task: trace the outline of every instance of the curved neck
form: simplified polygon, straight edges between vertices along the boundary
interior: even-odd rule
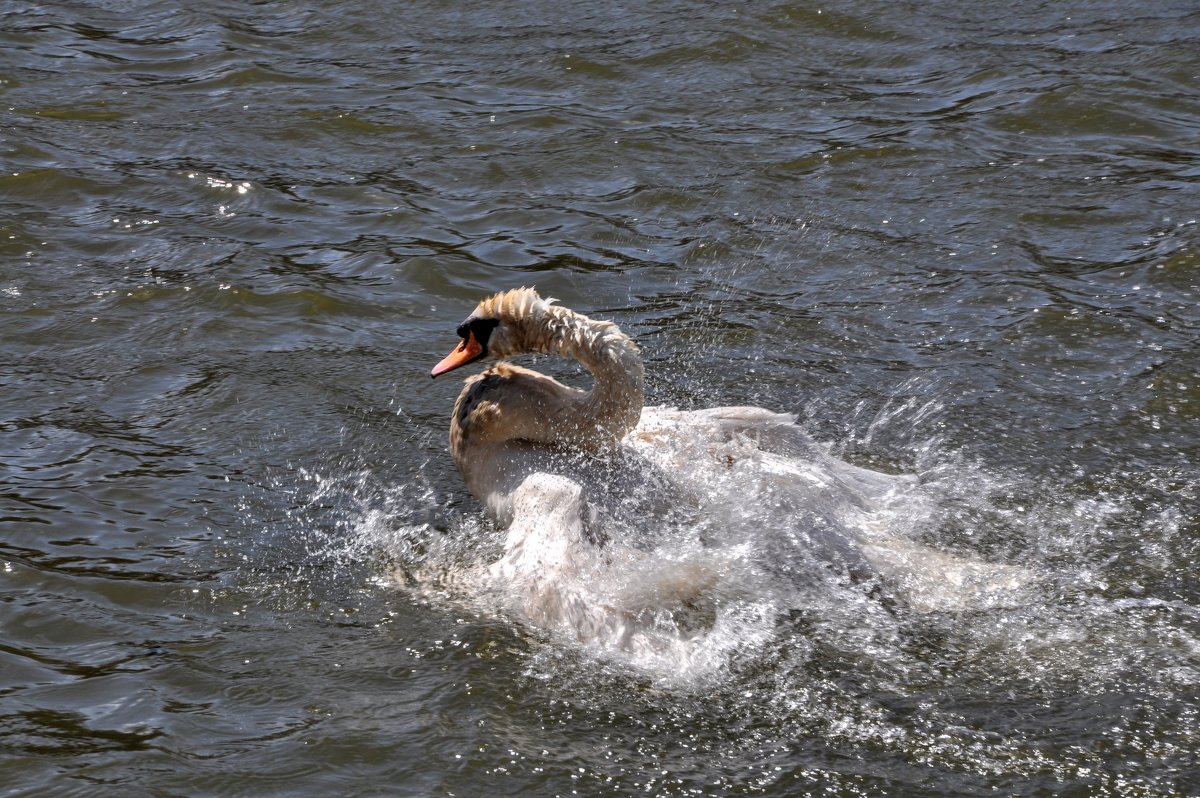
[[[585,439],[607,438],[614,442],[636,427],[640,417],[644,400],[644,369],[639,349],[636,343],[611,322],[593,320],[567,308],[552,305],[546,308],[542,329],[546,332],[534,345],[535,350],[574,358],[583,364],[593,376],[595,381],[591,391],[578,392],[574,400],[575,431]]]

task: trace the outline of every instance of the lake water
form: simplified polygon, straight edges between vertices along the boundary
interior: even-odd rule
[[[0,4],[0,794],[7,796],[983,795],[1176,796],[1200,794],[1200,14],[1194,2],[987,5],[951,3],[598,3],[170,2],[131,0],[40,3]],[[748,403],[788,412],[838,456],[881,471],[919,475],[925,504],[894,524],[930,547],[1032,569],[1040,583],[1012,606],[920,613],[845,586],[811,585],[811,604],[774,604],[781,582],[748,580],[743,591],[763,610],[754,639],[715,641],[702,672],[641,662],[532,627],[448,580],[416,588],[396,576],[484,559],[497,534],[464,488],[445,447],[458,374],[431,382],[427,372],[456,342],[454,328],[483,295],[522,284],[624,328],[645,352],[650,402],[689,408]],[[536,367],[578,381],[578,367],[542,358]]]

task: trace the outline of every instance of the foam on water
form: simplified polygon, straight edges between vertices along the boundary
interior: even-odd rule
[[[556,572],[554,588],[576,606],[595,611],[590,627],[576,616],[531,611],[529,574],[499,571],[494,565],[504,554],[506,532],[483,520],[474,506],[451,509],[425,484],[385,487],[366,471],[335,477],[304,475],[311,493],[293,513],[301,526],[323,515],[333,534],[310,534],[304,543],[306,559],[346,567],[374,561],[387,581],[435,600],[458,603],[482,614],[499,614],[539,636],[677,687],[719,679],[797,634],[815,635],[847,656],[886,662],[903,660],[905,629],[923,625],[959,637],[957,644],[991,650],[1026,675],[1040,667],[1029,661],[1043,639],[1048,650],[1064,644],[1062,601],[1083,612],[1072,592],[1087,591],[1087,562],[1074,561],[1064,547],[1083,545],[1118,509],[1094,498],[1015,509],[1002,507],[1002,499],[1013,494],[1013,484],[961,463],[927,472],[922,483],[893,490],[868,509],[844,506],[821,514],[802,514],[768,488],[704,473],[691,487],[704,490],[708,517],[658,525],[650,536],[638,529],[610,529],[605,545],[577,541],[569,549],[569,567]],[[1007,594],[967,581],[937,583],[941,571],[921,582],[919,569],[936,550],[976,565],[985,577],[1006,571],[984,565],[987,558],[1023,566]],[[884,545],[907,561],[889,580],[872,573],[857,573],[857,564],[827,545],[830,534],[839,546],[850,540]]]
[[[839,499],[822,480],[864,478],[857,470],[829,464],[829,447],[783,457],[737,440],[702,458],[686,446],[674,452],[691,463],[684,471],[665,458],[656,463],[692,494],[687,513],[648,519],[638,514],[645,496],[610,518],[603,543],[578,539],[556,555],[566,564],[551,577],[559,599],[579,612],[541,612],[530,596],[547,586],[534,569],[499,570],[509,532],[486,520],[478,507],[440,494],[422,466],[401,484],[368,469],[299,474],[286,524],[300,547],[298,574],[312,581],[357,570],[371,584],[499,620],[534,642],[528,674],[561,682],[578,667],[665,687],[676,693],[750,687],[749,703],[819,690],[822,676],[849,666],[874,689],[906,694],[933,684],[952,691],[973,683],[1085,684],[1096,690],[1135,678],[1148,689],[1176,695],[1200,675],[1200,614],[1191,594],[1170,595],[1188,558],[1188,508],[1196,506],[1195,484],[1185,473],[1150,471],[1058,483],[994,470],[915,432],[937,427],[938,402],[897,400],[863,422],[842,448],[862,451],[894,437],[905,438],[908,461],[917,464],[917,481],[888,477],[857,487],[867,503]],[[829,719],[839,712],[808,707],[779,711]],[[659,491],[663,484],[650,478],[643,489]]]
[[[819,495],[821,470],[769,458],[745,472],[735,466],[753,451],[722,449],[686,478],[699,500],[647,527],[636,511],[611,514],[604,543],[580,539],[559,552],[570,561],[551,578],[554,589],[602,619],[589,628],[575,615],[531,612],[535,572],[499,570],[511,530],[497,528],[474,502],[442,494],[421,466],[402,481],[369,468],[297,473],[283,525],[296,549],[291,557],[275,548],[267,561],[294,564],[277,580],[259,579],[260,592],[291,595],[297,581],[318,593],[329,579],[341,594],[349,581],[378,608],[403,597],[488,626],[499,624],[523,644],[505,651],[526,674],[545,728],[572,723],[572,712],[629,716],[689,742],[695,761],[713,765],[714,783],[768,785],[784,777],[771,764],[790,760],[797,740],[820,740],[831,751],[851,750],[1000,778],[1051,774],[1054,779],[1076,779],[1098,765],[1090,751],[1046,752],[1021,720],[1031,697],[1069,713],[1079,692],[1106,697],[1083,709],[1118,747],[1152,736],[1163,761],[1196,749],[1195,718],[1168,722],[1160,713],[1186,710],[1200,678],[1200,616],[1185,565],[1195,553],[1188,526],[1198,483],[1169,468],[1058,482],[993,469],[928,438],[908,446],[908,460],[919,464],[916,482],[887,479],[868,505],[836,502],[797,508],[797,495],[786,487],[797,480]],[[908,557],[904,568],[864,570],[833,540],[885,546]],[[921,580],[922,566],[936,577],[940,555],[980,567],[985,577],[1019,575],[1008,591],[998,582]],[[937,417],[925,404],[900,409],[843,448],[861,451],[885,439],[915,414]],[[636,762],[641,741],[630,739],[623,750],[624,762]],[[1121,699],[1136,694],[1162,703]]]

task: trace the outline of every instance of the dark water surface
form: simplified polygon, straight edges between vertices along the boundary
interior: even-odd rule
[[[401,795],[1200,795],[1200,277],[1200,12],[1194,2],[984,5],[955,3],[715,4],[278,2],[0,3],[0,796]],[[524,284],[620,325],[643,344],[652,401],[690,407],[748,402],[798,414],[806,429],[854,463],[918,474],[938,506],[910,532],[931,546],[1033,568],[1048,586],[1008,610],[922,614],[880,606],[781,610],[773,634],[700,677],[677,678],[544,634],[453,590],[401,588],[392,574],[469,561],[494,533],[462,486],[444,445],[457,379],[429,381],[428,370],[454,343],[454,327],[483,294]]]

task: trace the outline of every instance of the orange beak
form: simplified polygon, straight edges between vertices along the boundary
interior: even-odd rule
[[[482,346],[476,340],[473,332],[468,332],[468,336],[462,340],[461,344],[434,367],[431,372],[431,377],[435,377],[460,367],[469,363],[482,355],[484,351]]]

